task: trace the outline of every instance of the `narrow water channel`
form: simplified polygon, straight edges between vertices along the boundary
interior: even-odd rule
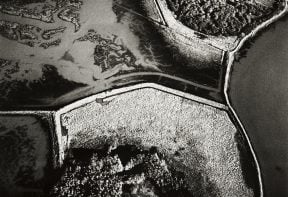
[[[274,24],[254,39],[253,39],[249,50],[246,45],[247,53],[234,64],[231,76],[230,88],[229,93],[230,99],[235,110],[243,124],[250,138],[259,161],[263,179],[264,189],[264,196],[271,196],[283,197],[288,196],[288,102],[288,16],[286,16]]]

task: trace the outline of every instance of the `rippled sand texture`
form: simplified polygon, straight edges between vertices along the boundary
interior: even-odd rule
[[[247,159],[247,150],[245,146],[243,150],[244,156],[238,149],[242,142],[238,141],[236,135],[240,135],[230,120],[226,112],[176,96],[165,93],[161,91],[148,88],[135,91],[103,100],[99,99],[93,102],[73,110],[61,116],[62,130],[68,133],[70,143],[70,148],[86,148],[90,149],[97,148],[107,144],[114,148],[120,145],[131,144],[143,147],[148,147],[156,146],[162,152],[169,156],[178,170],[182,170],[186,174],[190,184],[190,188],[195,196],[253,196],[253,188],[247,186],[241,166],[245,164],[252,165]],[[250,180],[257,179],[257,177],[250,177]]]

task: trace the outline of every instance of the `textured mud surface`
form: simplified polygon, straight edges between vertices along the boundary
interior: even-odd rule
[[[155,1],[109,0],[34,0],[28,1],[12,0],[0,0],[0,47],[0,63],[0,109],[54,109],[68,104],[76,100],[113,88],[143,82],[154,82],[219,102],[224,103],[222,88],[225,70],[222,50],[203,41],[206,37],[196,39],[164,25]],[[226,112],[153,89],[143,89],[111,98],[100,99],[61,115],[63,141],[67,140],[71,151],[63,167],[61,176],[50,192],[51,196],[93,196],[97,195],[108,196],[224,196],[256,196],[259,192],[259,184],[254,161],[243,137],[231,121]],[[1,119],[0,139],[3,151],[0,160],[0,167],[8,170],[2,171],[0,185],[8,192],[20,192],[31,195],[41,193],[45,168],[48,151],[47,136],[43,137],[40,123],[35,119],[15,119],[8,117]],[[203,1],[167,0],[169,6],[179,21],[197,31],[210,35],[233,36],[248,32],[256,25],[270,17],[279,6],[278,1],[268,5],[253,1]]]
[[[95,150],[83,149],[76,149],[72,150],[72,157],[68,159],[65,165],[63,174],[59,182],[55,185],[50,193],[51,196],[84,196],[97,196],[101,197],[112,196],[156,196],[184,196],[194,196],[190,190],[191,190],[183,172],[177,172],[174,167],[169,164],[161,153],[155,148],[146,149],[140,148],[134,145],[125,145],[127,146],[109,147]],[[211,188],[208,195],[217,196],[216,188]],[[200,194],[204,192],[201,190]]]
[[[168,5],[170,9],[174,12],[176,18],[184,24],[192,29],[208,35],[212,35],[216,36],[220,35],[225,36],[241,36],[242,32],[245,35],[262,22],[270,18],[273,13],[274,12],[281,7],[282,3],[284,6],[284,1],[280,0],[277,0],[272,3],[268,1],[262,1],[244,0],[240,1],[236,0],[198,0],[194,1],[190,0],[167,0]]]
[[[62,132],[67,134],[70,144],[70,148],[93,149],[97,149],[102,146],[120,147],[128,144],[133,145],[147,147],[155,147],[168,158],[175,167],[176,170],[184,173],[191,191],[196,196],[214,196],[210,193],[216,192],[215,196],[252,196],[257,196],[259,190],[257,176],[255,172],[254,164],[247,146],[243,140],[239,140],[241,135],[233,125],[225,111],[218,110],[201,104],[156,90],[152,89],[143,89],[106,99],[98,99],[94,102],[89,103],[66,113],[61,116]],[[62,137],[67,140],[67,135]]]

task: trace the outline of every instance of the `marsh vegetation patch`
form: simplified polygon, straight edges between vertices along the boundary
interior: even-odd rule
[[[246,34],[258,25],[269,18],[275,11],[279,9],[284,1],[280,0],[275,1],[269,7],[263,4],[257,3],[253,0],[245,0],[241,1],[235,0],[173,0],[167,0],[168,6],[171,11],[175,14],[175,18],[181,22],[186,26],[194,30],[208,35],[219,36],[238,36],[242,33]]]
[[[85,149],[76,149],[72,150],[70,159],[68,159],[64,168],[62,177],[51,190],[51,195],[59,197],[62,196],[145,196],[184,196],[182,197],[195,196],[189,191],[189,187],[183,173],[177,171],[165,161],[165,156],[158,151],[156,147],[146,148],[140,148],[134,145],[122,145],[114,148],[102,148],[93,150]]]

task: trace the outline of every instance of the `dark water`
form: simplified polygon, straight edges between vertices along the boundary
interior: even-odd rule
[[[256,152],[261,167],[264,186],[264,196],[275,196],[280,197],[288,196],[288,16],[286,16],[268,29],[255,39],[247,53],[245,58],[243,57],[233,65],[232,77],[230,85],[230,96],[232,104],[248,133]]]
[[[43,196],[45,192],[45,188],[50,178],[49,176],[52,170],[53,166],[52,144],[51,139],[49,121],[52,119],[48,116],[28,115],[0,115],[0,195],[1,197],[28,196]]]

